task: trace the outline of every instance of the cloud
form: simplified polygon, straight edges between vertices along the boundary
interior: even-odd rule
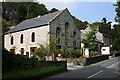
[[[49,9],[49,10],[53,8],[56,8],[60,10],[62,9],[69,8],[70,9],[74,9],[78,7],[78,5],[74,4],[77,2],[50,2],[46,1],[48,2],[43,1],[39,1],[37,2],[42,3],[46,5],[47,9]]]

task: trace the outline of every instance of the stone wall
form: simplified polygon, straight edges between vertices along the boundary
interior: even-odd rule
[[[86,58],[67,58],[57,57],[57,60],[62,61],[67,61],[67,64],[78,65],[84,66],[92,64],[98,62],[109,59],[109,56],[107,55],[100,55],[102,56],[97,56]]]
[[[77,44],[76,43],[77,48],[80,48],[80,32],[73,19],[71,16],[71,15],[67,9],[65,10],[57,17],[50,23],[50,32],[51,34],[56,36],[56,29],[59,27],[61,29],[60,36],[61,42],[60,43],[61,45],[65,44],[65,33],[66,35],[65,28],[65,24],[66,22],[69,23],[68,28],[68,37],[67,35],[68,39],[67,41],[68,41],[67,47],[68,46],[69,47],[73,47],[73,39],[75,39],[76,40]],[[76,34],[76,38],[73,37],[73,32],[76,32],[77,36]]]

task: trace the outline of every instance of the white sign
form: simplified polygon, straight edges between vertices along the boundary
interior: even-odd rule
[[[85,56],[88,57],[89,57],[89,50],[87,49],[85,49]]]
[[[105,55],[109,55],[110,53],[110,47],[102,47],[101,52],[101,54]]]

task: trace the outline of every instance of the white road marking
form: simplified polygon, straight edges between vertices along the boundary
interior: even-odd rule
[[[116,63],[117,65],[120,61],[119,61]]]
[[[109,68],[115,65],[116,64],[113,64],[107,67],[108,68]]]
[[[102,72],[103,70],[100,71],[86,78],[90,78]]]

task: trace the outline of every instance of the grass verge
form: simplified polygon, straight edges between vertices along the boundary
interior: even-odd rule
[[[36,69],[23,71],[14,72],[4,73],[3,75],[3,79],[1,80],[10,80],[8,79],[16,80],[24,80],[22,79],[28,80],[26,79],[31,80],[35,80],[47,77],[53,74],[54,72],[54,74],[57,73],[65,71],[64,67],[62,66],[53,66],[49,67],[44,67]]]

